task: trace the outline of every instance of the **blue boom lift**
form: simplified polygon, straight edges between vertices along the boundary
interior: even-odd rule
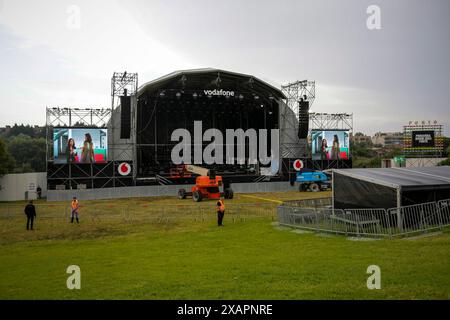
[[[299,191],[308,191],[317,192],[321,190],[327,190],[331,184],[331,180],[329,175],[322,171],[317,171],[305,169],[300,170],[302,171],[297,172],[295,182],[299,183]]]

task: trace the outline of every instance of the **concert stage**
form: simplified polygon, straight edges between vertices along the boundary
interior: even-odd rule
[[[47,164],[49,190],[107,188],[112,188],[143,185],[168,185],[191,184],[195,182],[195,175],[179,174],[179,164],[174,163],[172,151],[181,142],[176,134],[181,129],[192,137],[189,161],[209,169],[222,176],[226,184],[289,181],[296,172],[291,163],[299,158],[311,169],[346,168],[351,167],[349,146],[342,142],[344,159],[325,159],[318,159],[306,135],[313,133],[320,136],[321,141],[325,139],[327,128],[316,128],[309,118],[309,107],[315,96],[314,81],[300,81],[278,88],[251,75],[210,68],[178,71],[138,86],[137,73],[114,73],[111,82],[112,105],[110,109],[47,108]],[[228,130],[257,133],[258,143],[251,144],[246,138],[241,143],[236,139],[237,144],[227,149],[231,142],[225,139],[220,143],[215,136],[209,139],[205,138],[212,128],[227,138]],[[203,160],[201,152],[212,146],[222,146],[222,154],[215,149],[211,154],[223,160],[208,164]],[[88,164],[83,153],[87,132],[92,139],[94,155]],[[272,159],[268,164],[261,161],[252,162],[250,158],[253,149],[258,156],[263,151]],[[75,157],[67,157],[67,145],[72,138],[76,142]],[[266,145],[261,145],[261,133],[266,130]],[[243,162],[238,162],[239,147],[243,147]],[[343,139],[348,137],[348,131],[343,133]],[[308,108],[302,108],[302,101],[307,104]],[[317,132],[311,132],[311,125]]]

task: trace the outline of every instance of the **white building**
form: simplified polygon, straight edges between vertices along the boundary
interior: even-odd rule
[[[402,146],[403,144],[403,133],[401,132],[377,132],[372,138],[372,143],[375,145],[381,145],[382,147],[397,146]]]
[[[8,174],[0,177],[0,201],[10,201],[31,200],[37,198],[37,193],[36,191],[39,185],[42,190],[42,197],[46,197],[47,191],[47,172],[38,172],[36,173]]]

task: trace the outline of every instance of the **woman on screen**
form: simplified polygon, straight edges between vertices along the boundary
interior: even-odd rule
[[[76,155],[77,157],[75,142],[73,138],[68,139],[68,143],[66,149],[67,163],[72,163],[76,162]]]
[[[327,150],[328,144],[327,146],[327,141],[324,137],[321,142],[321,148],[320,150],[321,160],[326,160],[327,158]]]
[[[93,144],[91,135],[88,133],[86,133],[85,136],[85,140],[83,145],[81,157],[81,161],[84,163],[94,163],[94,146]]]
[[[338,136],[335,133],[332,146],[331,155],[331,159],[336,160],[338,160],[340,157],[340,148]]]

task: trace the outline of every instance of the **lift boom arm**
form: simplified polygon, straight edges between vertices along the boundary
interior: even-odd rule
[[[204,168],[197,166],[189,164],[187,165],[185,165],[185,170],[192,173],[197,174],[201,176],[209,176],[209,169]]]

